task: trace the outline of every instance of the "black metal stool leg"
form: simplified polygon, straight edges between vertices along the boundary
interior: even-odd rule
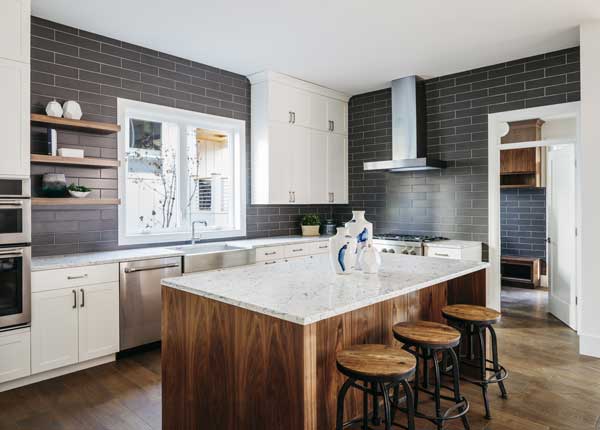
[[[393,423],[395,419],[396,409],[399,405],[399,386],[397,383],[393,388],[393,395],[392,402],[394,407],[392,408],[391,413],[391,417],[392,423]]]
[[[434,366],[434,378],[435,406],[436,416],[438,419],[436,425],[438,430],[443,430],[443,420],[439,419],[442,416],[441,411],[441,378],[439,366],[439,361],[435,350],[432,355],[432,358]]]
[[[415,430],[415,409],[413,406],[414,404],[413,393],[409,383],[404,379],[401,383],[403,387],[405,394],[406,398],[407,416],[407,424],[408,430]]]
[[[423,349],[424,378],[423,387],[428,390],[430,380],[429,367],[428,356],[429,358],[431,352],[428,348]]]
[[[371,387],[373,391],[373,408],[372,423],[375,425],[380,425],[381,423],[381,419],[379,415],[379,401],[377,393],[378,387],[376,383],[371,383]]]
[[[354,379],[348,378],[341,388],[338,394],[337,407],[336,430],[343,430],[344,423],[343,422],[344,404],[345,396],[350,386],[354,383]]]
[[[468,337],[469,341],[469,359],[474,361],[475,357],[474,347],[475,339],[475,326],[472,324],[468,324],[467,328],[469,335]]]
[[[496,377],[499,377],[500,372],[500,368],[498,356],[498,352],[497,339],[496,334],[494,328],[490,325],[488,328],[490,332],[491,336],[492,348],[492,354],[493,366]],[[508,397],[506,389],[503,381],[499,381],[498,383],[501,393],[502,398],[507,399]]]
[[[484,328],[479,328],[478,330],[480,349],[480,377],[482,382],[481,384],[482,392],[486,413],[486,419],[491,419],[491,416],[489,403],[487,389],[488,389],[486,369],[487,366],[486,361],[486,356],[484,334]]]
[[[419,353],[419,349],[417,346],[416,351],[416,369],[414,379],[414,388],[415,386],[414,395],[414,411],[416,412],[418,411],[419,393],[420,376]]]
[[[454,398],[456,403],[459,403],[462,399],[460,393],[460,384],[459,363],[457,355],[454,349],[450,348],[448,351],[452,363],[453,379],[453,384]],[[470,424],[466,414],[461,417],[461,419],[465,430],[470,430]]]
[[[362,425],[363,430],[369,430],[369,425],[368,421],[369,413],[369,394],[367,390],[366,390],[364,391],[363,392],[363,414]]]
[[[388,391],[383,383],[378,383],[381,390],[384,403],[385,428],[385,430],[391,430],[392,423],[391,414],[391,407],[389,395]]]

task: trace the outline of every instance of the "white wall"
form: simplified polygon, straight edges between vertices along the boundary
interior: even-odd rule
[[[600,357],[600,269],[598,247],[600,240],[600,192],[598,188],[600,183],[600,171],[598,165],[600,155],[600,21],[591,21],[581,25],[580,30],[581,62],[581,150],[580,158],[582,207],[581,220],[581,238],[582,244],[581,273],[582,277],[580,301],[581,322],[579,331],[580,339],[580,353]]]

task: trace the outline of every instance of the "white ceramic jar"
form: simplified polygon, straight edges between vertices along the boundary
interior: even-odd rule
[[[365,219],[365,211],[352,211],[353,218],[345,224],[349,234],[354,238],[357,246],[356,251],[358,261],[358,254],[365,248],[368,243],[372,243],[373,233],[373,224]],[[360,261],[357,262],[356,269],[360,270]]]
[[[356,242],[354,238],[347,234],[346,228],[342,227],[337,227],[337,234],[329,239],[329,252],[330,262],[333,269],[337,274],[351,274],[356,263]]]
[[[372,274],[377,274],[381,265],[381,257],[378,250],[369,242],[366,247],[362,249],[359,255],[359,264],[363,273]]]

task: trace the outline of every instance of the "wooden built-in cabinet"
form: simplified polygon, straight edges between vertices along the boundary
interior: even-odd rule
[[[348,122],[348,97],[337,92],[273,72],[262,72],[250,77],[252,85],[252,204],[311,204],[348,203]]]
[[[545,159],[546,149],[543,147],[531,147],[533,148],[513,149],[500,151],[500,164],[501,188],[518,188],[541,187],[545,187]],[[508,134],[501,139],[501,144],[538,141],[542,139],[541,128],[544,123],[541,119],[533,119],[508,123],[510,128]]]

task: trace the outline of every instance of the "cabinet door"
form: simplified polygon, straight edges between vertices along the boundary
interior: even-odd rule
[[[292,95],[291,88],[278,82],[269,82],[268,100],[269,120],[274,121],[291,124],[292,100],[291,102]]]
[[[348,131],[347,126],[347,104],[341,101],[333,99],[329,99],[327,103],[327,114],[328,120],[332,122],[332,131],[336,133],[347,134]]]
[[[500,156],[500,170],[501,174],[526,173],[536,173],[536,148],[525,148],[523,149],[517,149],[501,151]]]
[[[327,110],[328,98],[315,94],[310,94],[310,118],[311,116],[310,126],[311,128],[323,131],[329,131],[329,126],[327,114]]]
[[[30,63],[30,0],[2,0],[2,12],[0,15],[0,57],[25,63]]]
[[[115,353],[119,350],[119,283],[107,283],[79,288],[80,299],[79,304],[79,361],[81,362]]]
[[[333,194],[333,203],[339,204],[348,202],[348,170],[347,166],[348,148],[348,142],[346,136],[333,133],[328,134],[327,153],[327,169],[328,173],[327,177],[328,187],[328,191]]]
[[[289,94],[291,105],[291,109],[293,113],[293,124],[299,126],[309,127],[311,122],[310,111],[310,93],[296,88],[289,88]]]
[[[327,178],[328,162],[328,156],[327,152],[328,142],[328,133],[315,130],[311,131],[310,148],[310,199],[312,204],[325,204],[330,203],[330,192],[328,188]]]
[[[75,289],[68,288],[56,290],[32,293],[31,349],[31,361],[32,373],[37,373],[73,364],[78,361],[78,320],[77,293]]]
[[[311,204],[310,185],[310,167],[311,163],[310,146],[310,130],[303,127],[295,126],[290,128],[290,138],[288,142],[287,150],[290,155],[288,167],[292,174],[291,181],[293,196],[293,203],[298,204]]]
[[[3,175],[20,176],[29,176],[30,131],[29,122],[30,113],[29,88],[29,65],[12,61],[0,59],[0,94],[2,94],[2,103],[0,103],[0,128],[2,132],[2,139],[0,143],[0,171]]]
[[[30,356],[30,333],[28,328],[23,330],[16,330],[3,333],[0,333],[0,383],[31,375]]]
[[[267,179],[262,183],[266,183],[269,189],[268,198],[266,203],[273,204],[286,204],[291,203],[291,196],[292,186],[291,182],[292,174],[290,167],[292,152],[289,147],[292,143],[291,135],[294,128],[286,124],[271,123],[269,127],[268,139],[269,141],[268,166]]]

